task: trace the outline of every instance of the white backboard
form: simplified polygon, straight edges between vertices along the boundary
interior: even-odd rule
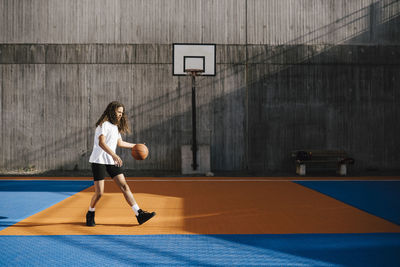
[[[215,76],[216,67],[215,52],[215,44],[194,44],[175,43],[173,46],[173,76],[183,76],[188,74],[187,71],[189,69],[197,69],[202,70],[201,75],[206,76]]]

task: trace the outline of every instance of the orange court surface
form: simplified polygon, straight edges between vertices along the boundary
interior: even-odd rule
[[[102,235],[106,234],[117,235],[180,234],[287,234],[310,233],[361,233],[384,232],[400,232],[400,226],[368,213],[328,196],[287,180],[282,180],[275,178],[196,178],[127,178],[128,183],[139,205],[148,210],[155,210],[157,215],[151,222],[138,227],[134,214],[125,201],[123,195],[112,180],[106,178],[105,192],[96,209],[96,227],[90,228],[85,226],[84,221],[86,210],[94,191],[92,186],[0,232],[0,235],[57,235],[61,233],[68,235]],[[88,178],[72,178],[78,180]],[[64,180],[70,178],[55,178]]]

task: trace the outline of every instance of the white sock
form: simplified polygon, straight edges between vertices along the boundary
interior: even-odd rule
[[[132,207],[132,209],[134,212],[137,217],[138,215],[138,210],[140,209],[138,205],[136,204],[135,203]]]
[[[89,207],[89,211],[94,212],[95,210],[95,208],[93,208]]]

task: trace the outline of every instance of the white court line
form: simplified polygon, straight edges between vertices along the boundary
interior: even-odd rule
[[[280,182],[284,181],[285,182],[289,181],[291,182],[312,181],[322,181],[326,182],[335,181],[341,181],[345,182],[350,181],[380,181],[384,182],[395,181],[400,181],[400,179],[396,180],[342,180],[328,180],[324,179],[318,180],[319,179],[307,180],[283,179],[170,179],[166,178],[168,179],[126,179],[126,181],[130,181],[135,182],[135,181],[142,182]],[[105,180],[108,181],[113,181],[111,180]]]
[[[358,181],[364,182],[365,181],[392,182],[390,181],[400,181],[400,177],[397,179],[378,179],[374,180],[368,179],[334,179],[336,180],[320,178],[322,179],[299,179],[301,180],[295,179],[236,179],[171,179],[167,178],[163,179],[132,179],[126,178],[126,181],[139,182],[300,182],[305,181],[310,182],[308,181],[328,182],[335,181],[339,182]],[[93,179],[80,180],[76,179],[50,179],[46,178],[42,179],[31,179],[27,178],[25,179],[0,179],[0,181],[93,181]],[[113,182],[113,179],[105,179],[105,182]]]
[[[400,181],[400,178],[398,179],[373,180],[353,179],[340,180],[318,179],[305,180],[305,179],[298,180],[294,179],[171,179],[168,178],[164,179],[126,179],[126,181],[139,182],[290,182],[313,181],[317,181],[328,182],[335,181],[339,182],[358,181],[380,181],[385,182],[396,181]],[[26,178],[28,179],[0,179],[0,181],[93,181],[93,179],[80,180],[74,179],[45,179],[47,178],[41,179],[32,179]],[[113,182],[113,179],[105,179],[105,182]]]

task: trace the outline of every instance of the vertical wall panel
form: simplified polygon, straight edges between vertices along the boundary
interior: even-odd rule
[[[237,0],[205,0],[201,1],[193,0],[137,0],[133,1],[127,0],[75,0],[69,1],[55,0],[26,1],[22,0],[0,0],[3,15],[0,20],[0,42],[6,43],[145,43],[200,42],[229,43],[238,43],[243,44],[245,40],[244,30],[245,24],[245,1]]]
[[[2,165],[0,168],[4,169],[45,168],[44,160],[47,158],[44,147],[45,140],[43,134],[46,130],[43,118],[43,103],[40,99],[44,94],[44,66],[38,65],[2,65],[2,107],[1,111],[2,115]]]
[[[0,22],[0,43],[69,43],[73,44],[112,43],[135,43],[147,44],[151,43],[166,44],[177,42],[210,42],[220,44],[262,44],[307,44],[372,43],[399,43],[398,26],[385,23],[390,20],[399,20],[400,2],[393,0],[359,0],[355,1],[337,0],[285,0],[275,1],[253,0],[137,0],[133,1],[127,0],[75,0],[69,1],[51,0],[28,1],[24,0],[0,0],[1,13]]]

